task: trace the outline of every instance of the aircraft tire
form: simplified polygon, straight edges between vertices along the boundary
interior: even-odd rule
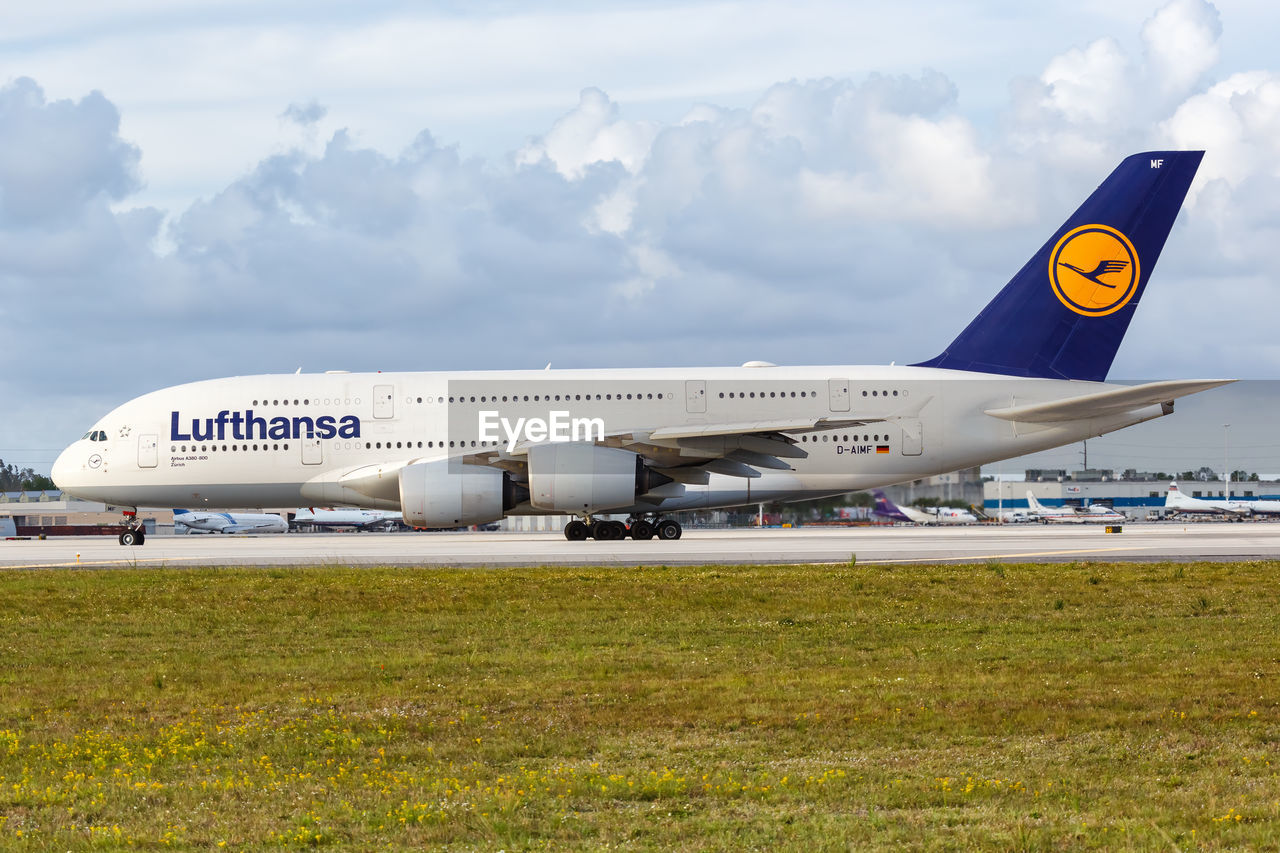
[[[656,528],[656,533],[659,540],[667,541],[671,541],[680,539],[682,534],[682,528],[680,524],[673,520],[668,519],[659,522]]]
[[[600,521],[595,524],[595,536],[596,540],[615,541],[626,538],[626,528],[622,523],[614,521]]]
[[[635,540],[650,540],[655,534],[654,527],[647,522],[642,520],[638,520],[630,526],[630,536]]]
[[[582,521],[575,519],[566,524],[564,531],[565,538],[570,541],[584,541],[588,536],[589,531],[587,525]]]
[[[120,545],[125,546],[139,546],[143,544],[145,540],[144,534],[139,531],[127,530],[119,534],[118,540]]]

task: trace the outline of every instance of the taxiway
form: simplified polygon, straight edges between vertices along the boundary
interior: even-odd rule
[[[340,534],[233,536],[151,536],[141,548],[121,547],[113,537],[71,537],[0,542],[0,567],[15,568],[230,565],[269,566],[328,564],[402,566],[658,565],[850,562],[888,564],[983,561],[1063,562],[1078,560],[1200,560],[1280,559],[1280,523],[1127,524],[1120,533],[1106,533],[1103,528],[1027,525],[944,528],[832,528],[688,530],[680,541],[567,542],[559,533],[474,533]]]

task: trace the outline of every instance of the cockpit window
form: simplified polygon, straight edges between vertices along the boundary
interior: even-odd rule
[[[107,441],[107,433],[103,430],[91,430],[81,438],[97,442]]]

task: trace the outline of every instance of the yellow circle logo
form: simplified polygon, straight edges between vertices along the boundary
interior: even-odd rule
[[[1122,308],[1136,292],[1140,276],[1139,258],[1131,242],[1123,233],[1107,225],[1091,224],[1072,229],[1057,243],[1049,259],[1049,279],[1056,296],[1067,307],[1079,315],[1095,317],[1108,315]]]

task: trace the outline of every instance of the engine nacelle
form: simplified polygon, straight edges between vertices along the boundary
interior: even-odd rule
[[[531,447],[528,452],[530,503],[539,510],[572,513],[605,511],[633,506],[637,497],[664,483],[670,483],[671,479],[646,467],[639,455],[626,450],[583,443],[554,442]]]
[[[505,472],[491,468],[440,460],[409,465],[399,471],[399,485],[401,508],[404,522],[415,527],[453,527],[487,523],[501,519],[505,511],[517,503],[516,487]]]

